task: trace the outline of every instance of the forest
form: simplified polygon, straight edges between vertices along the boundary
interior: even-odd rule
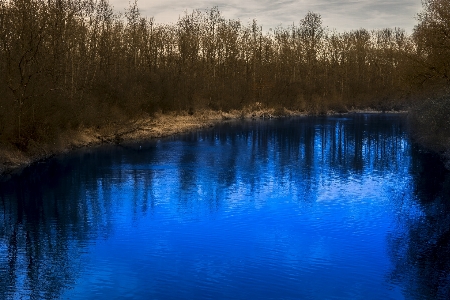
[[[281,110],[286,109],[313,114],[348,112],[355,109],[392,110],[407,110],[412,134],[419,144],[450,158],[450,17],[450,2],[446,0],[425,0],[412,35],[399,28],[387,28],[380,30],[359,29],[347,32],[336,32],[323,24],[320,14],[309,12],[294,25],[266,30],[256,21],[245,24],[238,20],[226,19],[217,8],[185,12],[175,24],[162,24],[141,15],[136,1],[123,13],[116,12],[107,0],[0,0],[0,149],[28,152],[55,142],[62,132],[90,127],[97,128],[161,114],[186,112],[190,114],[200,110],[227,111],[244,108],[256,104]]]

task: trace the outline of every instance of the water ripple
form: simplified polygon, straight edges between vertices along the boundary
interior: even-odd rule
[[[330,118],[325,117],[228,123],[209,130],[199,131],[146,144],[103,148],[93,151],[79,152],[41,164],[30,174],[40,174],[39,179],[27,174],[0,190],[0,298],[123,299],[359,299],[442,299],[450,289],[449,230],[450,226],[448,174],[411,145],[401,117],[389,115],[356,115]]]

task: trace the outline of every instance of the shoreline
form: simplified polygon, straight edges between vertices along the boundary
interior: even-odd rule
[[[119,144],[123,142],[128,142],[166,137],[204,128],[212,127],[221,122],[242,119],[267,119],[293,117],[313,116],[318,114],[286,110],[265,109],[257,107],[253,109],[234,110],[229,112],[203,110],[190,114],[186,112],[166,114],[158,114],[152,117],[142,118],[126,124],[111,124],[100,129],[86,128],[65,132],[60,136],[59,140],[49,145],[35,145],[34,149],[28,153],[17,150],[0,149],[0,181],[7,181],[13,177],[20,175],[24,169],[36,163],[45,161],[56,155],[68,153],[77,149],[94,147],[109,144]],[[367,109],[369,110],[351,110],[343,113],[328,111],[325,115],[329,116],[340,115],[370,113],[389,113],[404,114],[408,111],[379,111]]]

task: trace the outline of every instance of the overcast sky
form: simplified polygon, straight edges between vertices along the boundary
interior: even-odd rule
[[[309,10],[322,15],[323,25],[341,32],[360,28],[371,29],[400,27],[411,33],[414,26],[417,22],[415,18],[421,7],[421,0],[288,0],[178,0],[137,0],[141,15],[155,18],[155,23],[176,23],[179,16],[183,15],[185,11],[192,12],[193,9],[205,9],[217,6],[225,19],[240,19],[244,25],[253,19],[257,20],[259,25],[263,25],[263,30],[266,31],[279,25],[286,27],[293,23],[298,24]],[[118,11],[123,12],[125,8],[129,6],[129,0],[110,0],[110,4]]]

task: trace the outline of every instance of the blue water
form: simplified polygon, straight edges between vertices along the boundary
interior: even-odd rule
[[[204,130],[160,140],[83,150],[36,165],[24,171],[21,176],[0,185],[0,298],[13,299],[345,299],[448,299],[450,292],[450,177],[438,159],[413,146],[402,115],[371,115],[357,114],[343,117],[311,117],[264,121],[235,121]]]

